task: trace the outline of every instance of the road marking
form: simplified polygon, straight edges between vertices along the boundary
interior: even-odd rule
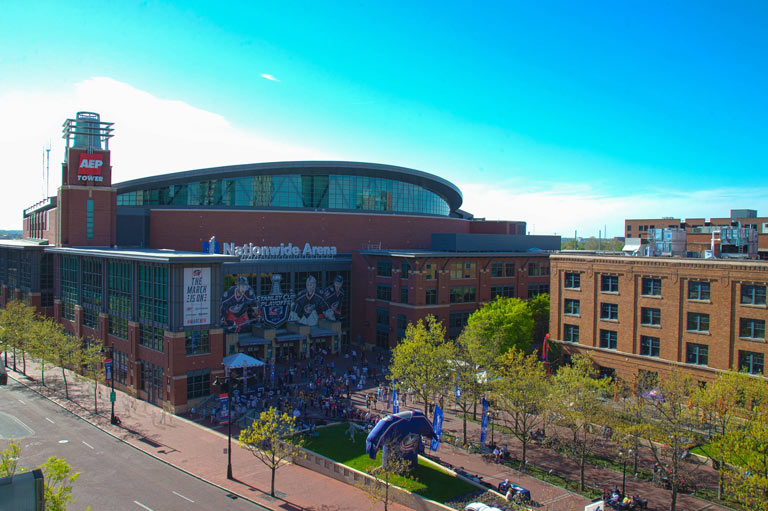
[[[84,441],[81,442],[91,449],[93,449],[95,448],[86,442]]]
[[[174,491],[172,491],[172,493],[192,503],[194,503],[194,501],[181,494]]]
[[[64,444],[69,442],[69,441],[65,439],[63,440],[59,440],[59,442],[57,443]]]
[[[47,417],[46,416],[46,420],[53,424],[55,424],[55,422],[49,418]]]
[[[135,500],[134,503],[146,510],[149,511],[153,511],[152,509],[144,505],[138,501]]]
[[[25,404],[25,402],[23,400],[19,399],[18,400],[21,404]]]

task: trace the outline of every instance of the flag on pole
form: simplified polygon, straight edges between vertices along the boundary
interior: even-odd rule
[[[400,409],[398,394],[396,386],[396,382],[397,381],[393,380],[392,403],[392,413],[395,414],[399,413]]]
[[[433,431],[437,438],[432,438],[430,444],[430,449],[436,452],[441,441],[442,430],[443,420],[443,412],[439,405],[436,404],[433,419]]]
[[[484,396],[482,399],[482,410],[481,433],[481,438],[480,440],[483,445],[486,441],[489,419],[488,408],[488,403]]]

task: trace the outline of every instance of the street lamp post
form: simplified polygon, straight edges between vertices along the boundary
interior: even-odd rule
[[[228,443],[227,452],[228,456],[227,469],[227,480],[233,480],[231,457],[231,441],[232,437],[231,430],[232,416],[231,409],[232,411],[231,390],[231,377],[217,377],[213,384],[219,386],[221,391],[226,391],[227,395],[228,431]]]
[[[627,457],[632,455],[633,451],[634,450],[630,449],[626,453],[620,449],[619,453],[618,453],[622,460],[622,494],[626,494],[626,467]]]
[[[115,390],[114,386],[115,374],[114,376],[115,366],[113,355],[114,351],[112,346],[104,348],[102,348],[102,352],[105,352],[107,359],[104,361],[105,365],[105,371],[109,376],[111,391],[110,396],[111,406],[110,423],[114,425],[118,423],[114,412],[115,408]]]

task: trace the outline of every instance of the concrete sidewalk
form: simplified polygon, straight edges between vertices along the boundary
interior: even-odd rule
[[[233,480],[227,480],[226,428],[222,433],[165,412],[157,407],[118,391],[114,411],[121,421],[120,427],[110,424],[109,388],[101,386],[97,414],[93,414],[94,398],[92,383],[76,379],[70,371],[68,376],[70,400],[65,399],[60,369],[45,371],[46,387],[41,384],[39,366],[27,360],[26,375],[8,370],[10,377],[113,436],[163,462],[242,498],[275,511],[341,511],[384,510],[383,504],[372,505],[366,493],[356,488],[289,463],[276,472],[276,499],[269,495],[270,471],[245,449],[239,448],[233,427],[232,458]],[[391,503],[389,509],[396,511],[406,511],[406,507]]]

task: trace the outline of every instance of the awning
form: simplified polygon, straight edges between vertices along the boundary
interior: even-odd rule
[[[624,246],[622,250],[624,252],[636,253],[641,249],[642,243],[641,238],[626,238]]]
[[[316,327],[312,327],[310,330],[310,338],[327,337],[333,337],[339,334],[333,330],[320,328]]]
[[[284,334],[286,335],[281,335],[276,337],[276,341],[281,342],[291,342],[298,341],[306,339],[307,338],[303,335],[299,334]]]
[[[238,341],[240,346],[251,346],[258,345],[271,344],[271,341],[262,337],[259,337],[250,335],[246,335],[240,334]]]

